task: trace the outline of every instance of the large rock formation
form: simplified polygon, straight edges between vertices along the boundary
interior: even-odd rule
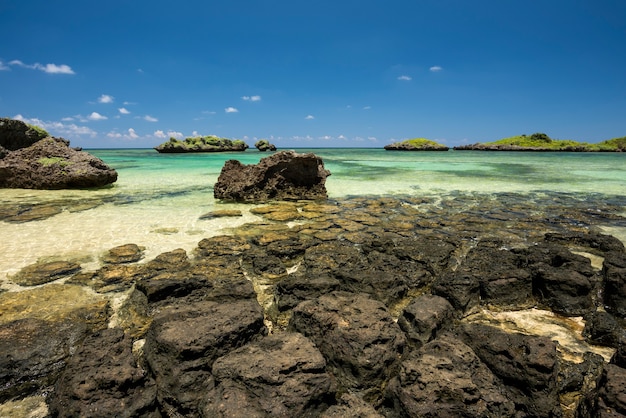
[[[236,160],[228,160],[223,167],[217,182],[214,187],[214,198],[219,199],[249,202],[276,200],[326,199],[327,195],[325,184],[326,179],[331,173],[324,168],[323,160],[313,153],[299,154],[293,151],[283,151],[262,159],[258,164],[245,165]]]
[[[91,188],[104,186],[117,181],[117,172],[102,161],[86,152],[76,150],[70,147],[68,141],[57,138],[48,137],[40,140],[27,147],[8,152],[0,161],[0,188],[51,189],[80,188]]]
[[[27,124],[19,120],[4,118],[0,118],[0,149],[3,148],[9,151],[13,151],[30,146],[49,135],[44,130]]]

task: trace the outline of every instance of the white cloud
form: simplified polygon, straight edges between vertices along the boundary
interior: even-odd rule
[[[102,94],[98,99],[98,103],[112,103],[114,100],[113,96]]]
[[[404,81],[409,81],[413,79],[409,76],[405,75],[402,75],[396,78],[399,80]]]
[[[440,66],[433,66],[428,69],[432,72],[439,72],[443,70],[444,69]]]
[[[228,113],[237,113],[238,111],[239,110],[233,107],[227,107],[226,109],[225,107],[225,112]]]
[[[348,139],[343,135],[340,135],[336,138],[342,140]]]
[[[156,130],[153,135],[158,138],[163,138],[161,139],[167,138],[166,134],[161,130]]]
[[[31,64],[33,65],[26,64],[19,60],[14,60],[8,63],[11,65],[15,65],[24,68],[40,70],[41,71],[52,74],[75,74],[75,73],[70,66],[64,64],[58,65],[50,63],[43,65],[39,63]]]
[[[153,117],[149,115],[147,115],[143,117],[144,120],[150,122],[158,122],[158,119]]]
[[[38,126],[48,131],[51,135],[73,137],[83,135],[94,137],[98,134],[87,126],[79,126],[75,124],[65,124],[61,122],[46,122],[36,118],[26,118],[19,114],[12,118],[23,121],[23,122]],[[74,120],[71,118],[64,118],[63,121]]]
[[[131,112],[127,110],[128,109],[121,107],[123,108],[118,108],[118,110],[120,114],[124,114],[126,115],[131,113]]]
[[[129,128],[128,131],[128,137],[131,139],[135,139],[139,138],[139,135],[137,135],[135,130],[133,128]]]
[[[249,101],[254,102],[261,101],[261,96],[257,95],[253,95],[255,96],[244,96],[241,98],[245,101]]]
[[[97,112],[93,112],[87,117],[89,120],[96,121],[104,120],[108,119],[107,117],[102,115]]]
[[[325,135],[321,137],[319,137],[319,139],[324,140],[329,140],[333,139],[333,137],[329,135]]]
[[[363,110],[370,110],[371,108],[371,106],[365,106],[364,105]]]
[[[10,67],[6,66],[1,60],[0,63],[0,71],[5,70],[10,70]]]
[[[307,120],[312,120],[316,118],[312,115],[308,115],[304,118]]]
[[[180,132],[174,131],[168,131],[167,133],[167,137],[168,137],[183,138],[184,135]]]

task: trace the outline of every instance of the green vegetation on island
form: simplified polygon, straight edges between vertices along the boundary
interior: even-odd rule
[[[157,146],[154,149],[161,153],[178,153],[201,152],[217,152],[240,151],[244,151],[249,147],[243,140],[233,140],[210,135],[211,136],[205,136],[189,137],[181,140],[171,137],[168,141]]]
[[[386,150],[399,151],[448,151],[449,147],[431,140],[423,138],[415,138],[389,144],[384,147]]]
[[[626,151],[626,137],[616,138],[598,143],[589,143],[572,140],[563,140],[553,139],[544,133],[535,133],[531,135],[519,135],[501,139],[497,141],[474,144],[454,147],[455,150],[474,150],[497,151],[553,151],[576,152],[615,152]]]
[[[254,145],[258,150],[262,152],[269,151],[275,151],[277,150],[276,146],[269,142],[268,140],[264,139],[259,139]]]

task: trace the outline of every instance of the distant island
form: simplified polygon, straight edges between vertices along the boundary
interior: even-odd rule
[[[244,151],[250,147],[243,140],[233,140],[226,138],[222,138],[215,136],[199,136],[197,137],[190,137],[186,138],[182,141],[172,137],[166,142],[153,148],[160,153],[180,153],[203,152],[223,152]]]
[[[393,143],[385,146],[384,147],[385,150],[396,151],[448,151],[449,147],[431,140],[423,138],[415,138]]]
[[[254,145],[258,150],[262,152],[271,151],[275,151],[277,150],[276,146],[265,139],[259,139]]]
[[[535,133],[529,136],[525,135],[515,136],[492,142],[479,143],[453,147],[454,150],[504,151],[531,151],[542,152],[551,151],[574,152],[622,152],[626,151],[626,137],[616,138],[593,144],[584,142],[580,142],[573,140],[561,140],[553,139],[544,133]]]

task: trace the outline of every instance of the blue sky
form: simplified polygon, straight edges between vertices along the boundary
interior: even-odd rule
[[[380,147],[397,140],[422,136],[450,145],[497,140],[506,136],[544,132],[554,138],[596,142],[626,135],[626,1],[622,0],[346,0],[184,1],[136,0],[96,2],[81,0],[1,0],[0,9],[0,116],[24,119],[85,148],[153,147],[173,136],[215,135],[246,140],[251,146],[258,138],[267,138],[280,147]]]

